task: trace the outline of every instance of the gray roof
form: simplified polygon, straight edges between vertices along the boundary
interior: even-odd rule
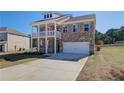
[[[94,19],[96,18],[96,15],[94,14],[89,14],[91,15],[86,15],[82,16],[72,17],[68,20],[65,22],[77,21],[81,20]]]
[[[6,27],[0,27],[0,33],[2,31],[3,32],[4,31],[8,33],[18,35],[26,37],[30,37],[25,34],[20,32],[19,32],[14,29]]]
[[[56,11],[43,11],[43,14],[53,13],[58,15],[62,15],[60,12]]]
[[[67,22],[77,21],[81,20],[94,19],[96,18],[96,15],[94,14],[84,15],[82,16],[72,17],[72,15],[68,14],[64,14],[66,15],[62,15],[58,17],[49,19],[44,19],[36,21],[35,21],[32,23],[41,22],[48,21],[58,19],[57,21],[60,21],[64,19],[60,17],[65,17],[63,16],[67,17],[65,16],[70,16],[70,20],[69,18],[66,22],[65,20],[65,24]],[[60,19],[59,20],[59,18],[60,18]]]

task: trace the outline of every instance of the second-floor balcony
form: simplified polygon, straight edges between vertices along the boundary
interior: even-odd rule
[[[7,33],[1,32],[0,33],[0,42],[7,41]]]
[[[35,33],[32,33],[32,36],[33,38],[37,38],[38,37],[38,34],[40,38],[45,38],[46,37],[46,34],[47,34],[47,37],[54,37],[55,36],[55,31],[42,31],[42,32],[39,32],[39,34],[36,31]],[[56,31],[56,36],[57,38],[61,38],[61,32],[58,31]],[[46,33],[47,32],[47,33]]]

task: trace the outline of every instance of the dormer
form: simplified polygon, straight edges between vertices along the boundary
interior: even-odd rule
[[[46,11],[42,13],[44,14],[43,15],[44,19],[49,19],[59,17],[63,14],[58,13],[60,12],[50,11]]]

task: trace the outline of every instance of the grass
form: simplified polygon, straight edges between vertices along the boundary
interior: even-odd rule
[[[90,56],[88,59],[87,63],[86,64],[82,70],[77,78],[77,80],[89,80],[87,81],[92,80],[124,80],[124,47],[103,47],[100,52],[96,52],[95,54]]]
[[[40,53],[34,52],[20,52],[18,53],[11,53],[5,54],[0,56],[0,69],[11,66],[21,64],[23,63],[32,61],[38,59],[42,58],[47,57],[47,56]]]
[[[124,47],[109,47],[107,48],[103,48],[101,52],[104,58],[111,66],[116,67],[117,67],[121,68],[119,67],[124,68]]]

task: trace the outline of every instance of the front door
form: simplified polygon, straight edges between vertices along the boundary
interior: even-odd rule
[[[60,43],[58,39],[57,42],[57,52],[60,52]]]
[[[0,45],[0,52],[4,52],[3,49],[3,45]]]

